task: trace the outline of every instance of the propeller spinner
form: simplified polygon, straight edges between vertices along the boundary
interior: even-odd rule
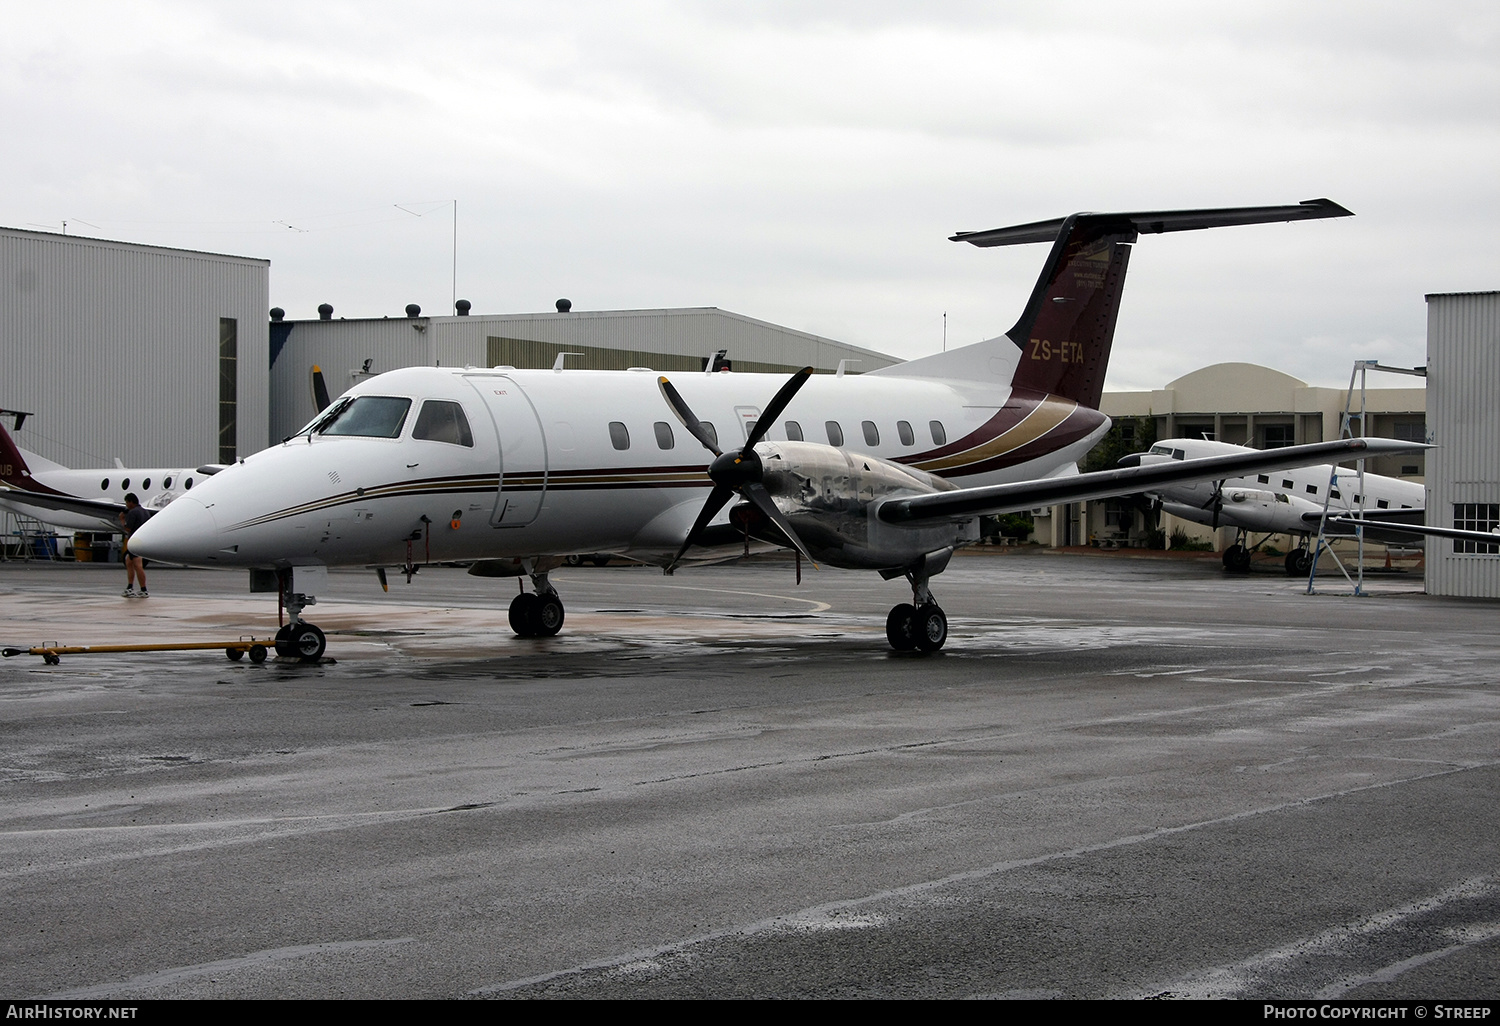
[[[762,461],[754,448],[812,374],[814,369],[810,365],[794,373],[773,398],[753,427],[742,448],[732,451],[721,451],[709,433],[665,375],[658,378],[663,397],[689,433],[716,457],[707,470],[714,487],[683,543],[667,567],[669,573],[698,539],[709,522],[735,494],[739,494],[775,524],[797,550],[812,563],[812,557],[762,483],[763,471]]]

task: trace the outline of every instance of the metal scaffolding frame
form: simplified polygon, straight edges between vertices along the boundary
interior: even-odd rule
[[[1338,464],[1332,465],[1319,522],[1319,527],[1310,567],[1306,594],[1314,595],[1318,561],[1325,550],[1352,587],[1354,596],[1364,596],[1364,572],[1365,458],[1356,460],[1357,478],[1358,522],[1355,526],[1357,549],[1356,575],[1352,577],[1332,547],[1327,531],[1330,504],[1337,485]],[[1367,373],[1371,370],[1422,377],[1428,376],[1426,367],[1406,368],[1383,365],[1377,360],[1359,360],[1354,362],[1340,427],[1340,439],[1367,436],[1366,403]],[[1359,411],[1356,415],[1352,411],[1356,378],[1359,385]],[[1359,425],[1358,436],[1353,433],[1353,422],[1357,418]]]

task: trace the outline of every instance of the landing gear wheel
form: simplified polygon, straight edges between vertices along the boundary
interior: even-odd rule
[[[1250,552],[1242,544],[1235,544],[1225,550],[1222,559],[1226,572],[1235,573],[1245,573],[1249,571],[1251,560]]]
[[[531,619],[531,635],[541,637],[555,636],[560,630],[564,621],[564,606],[556,595],[540,596],[530,611]]]
[[[916,608],[910,604],[903,603],[894,607],[888,615],[886,629],[888,640],[892,648],[897,651],[911,651],[916,647],[915,620]]]
[[[255,664],[260,664],[264,662],[267,657],[267,649],[262,645],[257,644],[250,647],[248,653],[251,662]]]
[[[273,646],[277,655],[282,657],[291,658],[298,654],[292,644],[291,638],[293,629],[292,625],[288,624],[281,627],[275,636]]]
[[[926,603],[915,611],[914,622],[916,646],[924,652],[933,652],[942,648],[947,638],[947,623],[945,613],[934,603]]]
[[[1310,572],[1312,564],[1312,557],[1309,549],[1296,549],[1287,554],[1285,562],[1286,573],[1290,576],[1305,576]]]
[[[326,639],[324,633],[315,625],[300,621],[291,632],[290,640],[294,655],[304,662],[313,663],[321,658],[326,648]]]
[[[226,657],[230,660],[236,662],[240,662],[245,654],[245,649],[233,648],[228,648],[226,651]]]
[[[509,623],[515,634],[521,637],[535,637],[536,609],[540,602],[539,597],[531,593],[520,593],[513,599],[508,612]]]

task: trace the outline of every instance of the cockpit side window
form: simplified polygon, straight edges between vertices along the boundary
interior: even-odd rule
[[[343,407],[332,417],[313,429],[324,435],[334,435],[395,438],[399,436],[411,404],[409,398],[374,396],[359,396]]]
[[[413,430],[413,438],[431,440],[473,448],[474,442],[469,423],[460,404],[450,400],[428,400],[423,402]]]
[[[1149,451],[1149,453],[1170,456],[1172,453],[1172,446],[1163,444],[1152,445]]]

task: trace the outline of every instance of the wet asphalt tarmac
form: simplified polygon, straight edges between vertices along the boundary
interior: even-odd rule
[[[231,662],[215,652],[6,658],[0,666],[0,994],[9,997],[1213,997],[1500,998],[1500,604],[1428,598],[1412,573],[1377,577],[1364,599],[1333,583],[1317,597],[1273,570],[1227,580],[1214,562],[1055,555],[961,556],[933,585],[952,622],[948,648],[932,658],[889,653],[882,625],[902,585],[825,569],[794,586],[790,563],[660,572],[622,566],[555,573],[569,616],[558,639],[519,640],[504,625],[513,583],[430,569],[382,594],[372,574],[336,573],[307,617],[329,633],[331,663]],[[243,574],[153,570],[150,600],[119,598],[124,574],[110,567],[0,565],[1,644],[224,640],[275,630],[275,597],[249,594]]]

